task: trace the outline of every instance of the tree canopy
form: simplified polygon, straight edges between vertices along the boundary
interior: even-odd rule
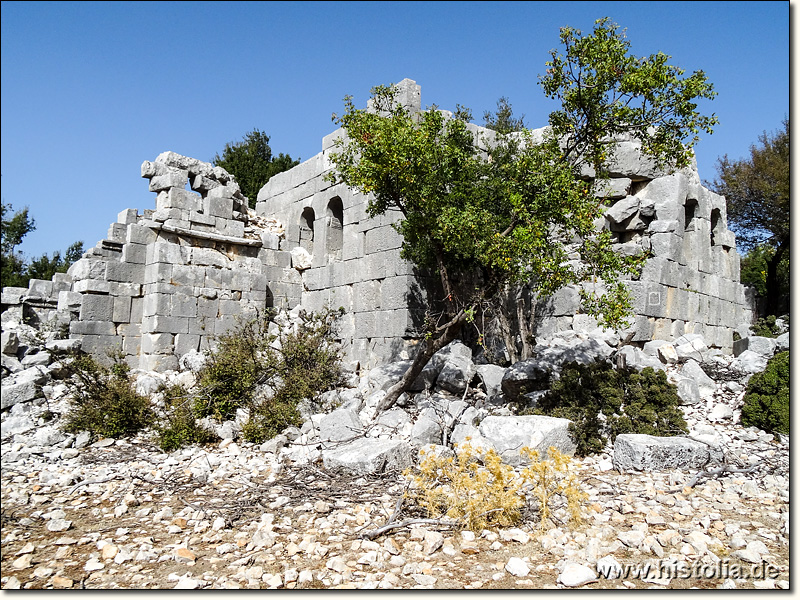
[[[788,257],[790,237],[790,160],[789,119],[785,118],[782,128],[771,134],[764,132],[759,138],[759,143],[750,146],[750,157],[734,160],[725,155],[717,160],[717,176],[710,186],[718,193],[726,197],[728,225],[736,233],[739,247],[751,252],[762,244],[771,248],[770,257],[766,260],[765,289],[767,304],[767,314],[776,314],[780,301],[779,263]]]
[[[525,115],[518,117],[514,117],[512,107],[507,98],[504,96],[498,99],[496,111],[492,114],[489,110],[484,112],[484,127],[498,132],[504,134],[523,130],[525,128],[524,119]]]
[[[212,161],[215,166],[220,166],[233,175],[238,183],[243,194],[247,197],[250,208],[254,208],[259,191],[273,175],[289,169],[299,164],[299,160],[294,160],[288,155],[281,153],[277,156],[273,156],[269,142],[270,138],[262,131],[255,129],[245,135],[242,141],[234,143],[226,143],[222,156],[216,155]]]
[[[433,353],[454,339],[463,324],[473,319],[476,310],[491,300],[507,285],[529,284],[535,294],[548,295],[569,284],[580,284],[585,310],[610,327],[622,327],[630,309],[628,290],[620,279],[633,274],[642,257],[625,257],[613,251],[610,233],[594,226],[604,207],[591,191],[591,184],[580,177],[581,164],[588,161],[601,177],[614,150],[609,136],[626,135],[642,142],[643,150],[665,164],[686,165],[697,129],[709,130],[715,119],[696,113],[695,96],[714,96],[702,73],[680,80],[681,70],[667,65],[663,54],[645,60],[627,56],[628,44],[618,27],[601,18],[590,37],[570,28],[561,29],[567,57],[554,53],[541,82],[546,94],[562,99],[562,110],[551,113],[549,131],[539,140],[527,130],[515,135],[501,133],[493,145],[470,131],[470,112],[461,108],[451,115],[433,108],[415,115],[394,100],[394,87],[374,87],[372,109],[356,109],[349,97],[345,99],[345,114],[335,118],[348,135],[337,142],[339,150],[330,156],[335,166],[334,178],[370,196],[367,210],[372,217],[399,210],[403,218],[395,226],[403,236],[402,256],[421,268],[438,274],[444,294],[443,318],[428,324],[423,344],[407,373],[388,393],[378,410],[388,408],[415,379]]]
[[[63,259],[59,251],[54,252],[51,257],[45,254],[28,262],[17,248],[22,242],[24,237],[36,229],[35,220],[30,216],[28,207],[14,212],[10,218],[5,218],[13,212],[12,205],[0,204],[0,221],[2,222],[0,234],[0,253],[1,283],[3,287],[9,286],[26,287],[30,279],[50,280],[56,272],[66,272],[71,264],[80,259],[83,252],[83,242],[76,242],[69,246]]]

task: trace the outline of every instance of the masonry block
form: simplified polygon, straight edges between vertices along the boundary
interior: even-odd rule
[[[172,295],[156,293],[148,293],[143,299],[143,304],[142,308],[143,312],[143,316],[148,317],[157,315],[170,316],[172,307],[171,296]]]
[[[142,331],[148,333],[188,333],[188,328],[189,319],[184,317],[176,317],[160,315],[154,315],[152,316],[143,316],[142,321]]]
[[[143,282],[145,285],[159,283],[168,283],[171,281],[173,268],[172,264],[162,263],[152,263],[145,266]]]
[[[157,239],[157,234],[149,227],[138,224],[129,224],[126,230],[126,243],[142,244],[146,245],[153,242]]]
[[[176,356],[182,356],[190,352],[197,351],[200,345],[200,335],[184,334],[179,334],[175,336],[175,341],[174,352]]]
[[[381,282],[377,280],[371,280],[353,284],[353,301],[354,299],[353,310],[356,312],[374,311],[380,307],[381,299]]]
[[[177,317],[182,317],[195,318],[197,315],[197,308],[198,300],[194,296],[188,295],[176,294],[171,296],[171,315]]]
[[[70,324],[70,335],[93,336],[112,336],[116,335],[116,328],[114,323],[110,321],[72,321]]]
[[[113,309],[112,320],[116,323],[125,323],[130,322],[132,298],[128,296],[113,297]]]
[[[369,254],[373,254],[377,252],[383,252],[388,250],[400,248],[403,242],[403,238],[392,226],[384,226],[366,231],[365,247],[365,253]]]
[[[113,321],[113,298],[107,295],[89,294],[84,294],[81,300],[80,317],[80,321]]]
[[[233,201],[231,198],[207,197],[204,200],[203,212],[209,216],[220,217],[227,219],[232,219]]]
[[[124,263],[145,264],[147,257],[147,248],[145,244],[127,243],[122,247],[122,260]]]
[[[173,370],[177,371],[179,368],[178,358],[173,354],[164,354],[154,355],[142,354],[139,360],[139,368],[144,370],[162,372],[169,370]]]
[[[651,250],[654,255],[669,259],[675,262],[680,262],[682,255],[683,245],[681,237],[672,233],[657,233],[650,236],[650,244]]]
[[[58,302],[57,309],[60,311],[66,311],[79,310],[82,303],[83,294],[71,291],[61,291],[58,295]]]
[[[145,354],[173,354],[175,336],[171,333],[145,333],[141,335],[141,351]]]
[[[377,321],[375,312],[360,312],[354,314],[355,320],[355,336],[358,338],[374,338],[377,334]]]
[[[203,287],[205,283],[205,267],[193,265],[173,265],[171,279],[171,283],[180,286],[184,286],[192,288]]]
[[[132,263],[109,261],[107,265],[106,274],[106,279],[110,282],[138,282],[143,280],[145,275],[145,265]]]
[[[195,266],[204,266],[222,268],[227,268],[230,262],[226,256],[217,250],[210,248],[202,248],[198,247],[192,249],[191,256],[191,263]]]
[[[333,288],[330,290],[329,303],[332,308],[336,309],[341,306],[345,308],[348,311],[352,311],[354,303],[354,294],[353,287],[345,285]]]
[[[388,277],[382,281],[381,287],[380,308],[384,310],[402,309],[408,307],[409,277]]]
[[[108,355],[111,352],[121,350],[123,339],[115,335],[95,335],[87,334],[81,336],[81,350],[97,357],[102,357],[101,362],[109,362]]]
[[[159,192],[167,190],[174,187],[181,189],[185,187],[188,182],[188,171],[175,169],[171,169],[168,172],[160,175],[153,176],[150,180],[149,187],[149,191],[154,192]]]

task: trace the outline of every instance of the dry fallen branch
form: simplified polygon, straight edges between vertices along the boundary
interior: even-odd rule
[[[677,493],[688,487],[689,488],[694,488],[701,480],[705,478],[709,479],[713,478],[717,478],[727,473],[751,473],[757,469],[764,462],[762,461],[750,466],[751,467],[739,468],[735,467],[729,464],[725,464],[717,469],[702,470],[695,474],[691,481],[687,484],[679,488],[674,488],[667,491],[670,493]]]
[[[389,531],[409,527],[412,525],[419,524],[433,525],[450,529],[455,529],[459,527],[459,522],[443,519],[421,518],[411,518],[400,522],[388,523],[373,530],[364,532],[360,534],[359,538],[372,540]]]

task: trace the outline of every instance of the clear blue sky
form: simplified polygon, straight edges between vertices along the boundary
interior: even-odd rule
[[[154,209],[155,196],[140,177],[140,164],[167,150],[209,161],[229,143],[256,127],[270,135],[273,152],[308,159],[320,151],[321,138],[335,129],[330,114],[342,111],[344,95],[353,95],[358,106],[364,106],[371,87],[410,78],[422,86],[422,104],[454,109],[457,103],[472,109],[478,124],[501,95],[509,98],[516,114],[524,114],[529,127],[544,126],[552,106],[536,83],[551,49],[558,47],[559,26],[569,25],[589,32],[595,19],[607,16],[627,29],[634,55],[664,51],[685,71],[704,70],[720,95],[701,108],[719,115],[719,127],[697,147],[700,176],[712,180],[718,156],[744,157],[763,130],[775,131],[789,113],[790,2],[242,2],[1,2],[2,200],[16,209],[28,205],[38,227],[20,247],[28,257],[63,249],[81,239],[87,248],[101,240],[121,209]]]

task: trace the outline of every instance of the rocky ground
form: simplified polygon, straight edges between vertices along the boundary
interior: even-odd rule
[[[584,524],[575,528],[559,521],[564,512],[556,511],[552,526],[542,530],[535,519],[514,529],[473,533],[418,527],[399,529],[370,541],[364,535],[388,521],[406,483],[398,472],[359,478],[327,474],[320,464],[291,465],[251,444],[225,441],[216,446],[164,454],[142,436],[133,440],[103,440],[81,448],[24,445],[21,441],[2,449],[2,588],[7,589],[146,588],[150,589],[325,588],[391,589],[400,588],[556,588],[578,586],[589,588],[787,588],[789,584],[788,487],[788,444],[756,430],[729,423],[713,427],[727,448],[745,464],[763,461],[755,472],[708,479],[689,489],[693,473],[617,473],[607,454],[576,460],[577,473],[588,496]],[[605,580],[600,571],[643,567],[653,565],[651,573],[632,571]],[[689,409],[690,426],[697,429],[702,408]]]
[[[346,408],[309,418],[303,426],[258,446],[240,440],[233,420],[217,427],[220,443],[163,453],[147,433],[128,440],[91,440],[88,434],[64,434],[58,420],[69,409],[66,386],[58,381],[58,364],[3,333],[2,504],[2,589],[28,589],[451,588],[714,588],[789,588],[789,440],[739,424],[747,368],[755,373],[782,343],[754,337],[736,359],[709,352],[697,339],[675,346],[658,343],[624,352],[628,364],[662,367],[678,385],[690,437],[716,457],[703,477],[696,471],[617,472],[611,444],[603,454],[574,460],[573,470],[586,494],[581,525],[572,526],[562,505],[543,526],[531,504],[518,528],[474,532],[449,530],[431,523],[416,523],[375,535],[393,516],[424,517],[409,501],[401,502],[409,480],[397,469],[377,474],[347,475],[324,468],[354,428],[367,444],[403,442],[407,447],[452,442],[479,433],[478,423],[488,415],[510,415],[508,406],[493,401],[524,371],[472,365],[470,350],[454,346],[431,375],[436,394],[421,393],[371,424],[375,406],[404,365],[382,367],[351,378],[351,388],[325,394],[321,402]],[[574,338],[544,349],[542,356],[574,356],[598,346],[608,354],[608,344]],[[140,372],[137,385],[141,393],[156,389],[165,376]],[[439,416],[449,421],[449,439],[427,437]],[[191,367],[170,377],[191,385]],[[728,473],[710,472],[726,464]],[[712,381],[698,365],[716,375]]]

